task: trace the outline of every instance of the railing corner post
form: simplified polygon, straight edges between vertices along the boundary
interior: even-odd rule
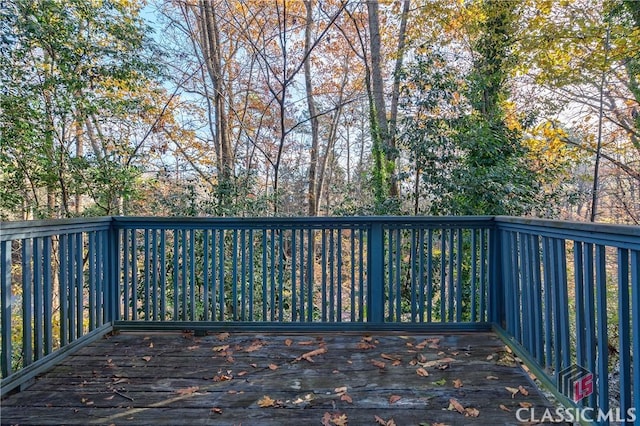
[[[119,312],[117,308],[119,304],[118,302],[119,288],[119,271],[120,265],[119,261],[120,255],[119,236],[119,232],[115,225],[115,221],[112,216],[107,236],[108,240],[106,291],[105,309],[107,321],[112,323],[118,319]]]
[[[504,286],[501,267],[503,254],[502,255],[501,232],[499,225],[494,218],[493,226],[490,231],[489,248],[489,284],[488,288],[489,294],[488,318],[490,322],[504,328],[505,313],[504,308]]]
[[[380,324],[384,323],[384,234],[383,227],[381,222],[374,221],[371,225],[368,252],[368,279],[369,283],[368,290],[367,319],[369,323]]]

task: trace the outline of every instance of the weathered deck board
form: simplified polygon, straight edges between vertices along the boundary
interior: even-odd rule
[[[102,340],[82,349],[42,376],[31,387],[2,400],[1,424],[127,424],[242,424],[247,425],[322,424],[323,416],[346,415],[349,425],[376,425],[375,415],[386,420],[393,419],[397,425],[442,424],[518,424],[515,414],[521,403],[530,404],[540,410],[552,406],[540,393],[495,335],[488,333],[464,333],[444,335],[362,334],[290,334],[284,335],[239,333],[198,337],[185,333],[121,333]],[[449,409],[453,397],[464,407],[477,409],[478,417],[470,417]],[[327,351],[308,360],[301,357],[304,353],[318,349]],[[528,394],[519,393],[513,396],[506,388],[523,386]],[[261,407],[260,402],[266,395],[273,400],[273,406]],[[429,372],[427,377],[416,374],[419,367]],[[346,397],[337,389],[346,386]]]

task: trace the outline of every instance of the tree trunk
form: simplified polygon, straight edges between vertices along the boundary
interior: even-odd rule
[[[313,94],[313,90],[311,76],[311,60],[310,56],[311,44],[311,32],[313,24],[313,7],[312,0],[304,0],[306,12],[305,39],[304,45],[305,51],[304,71],[307,102],[310,118],[312,140],[310,154],[310,163],[308,177],[308,216],[317,216],[319,209],[318,199],[316,195],[318,191],[317,174],[319,143],[319,121],[317,115],[317,110]]]

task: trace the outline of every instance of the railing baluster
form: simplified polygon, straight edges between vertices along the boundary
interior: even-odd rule
[[[455,254],[454,235],[454,229],[450,228],[448,231],[448,235],[449,239],[448,244],[448,255],[447,286],[448,284],[447,293],[447,313],[448,311],[447,319],[450,323],[454,321],[454,300],[455,295],[454,286],[454,266],[455,262],[454,258]]]
[[[167,301],[166,297],[167,283],[167,273],[166,269],[167,259],[166,245],[167,245],[166,233],[166,229],[161,229],[160,232],[160,320],[165,321],[167,318]]]
[[[418,278],[418,289],[417,289],[419,297],[418,300],[418,322],[423,323],[425,320],[425,284],[424,277],[425,267],[424,262],[425,252],[424,248],[425,240],[424,242],[425,230],[421,227],[418,231],[418,246],[417,250],[418,256],[418,272],[417,270]]]
[[[626,414],[631,407],[631,355],[630,351],[631,347],[630,328],[630,305],[629,294],[630,290],[629,283],[629,249],[618,248],[617,252],[618,262],[618,275],[617,279],[618,289],[618,315],[619,323],[618,327],[619,337],[620,389],[620,406],[621,412]]]
[[[443,228],[440,229],[441,234],[440,241],[440,255],[441,259],[440,278],[440,322],[446,322],[446,265],[446,247],[447,249],[446,240],[446,230]]]
[[[584,257],[585,272],[584,275],[584,299],[586,319],[585,324],[586,348],[585,352],[586,362],[586,367],[591,373],[596,373],[596,356],[597,352],[596,348],[597,344],[596,333],[596,320],[597,312],[595,308],[594,285],[594,244],[585,244]],[[597,392],[593,392],[588,398],[588,406],[593,407],[597,407],[596,396]]]
[[[58,247],[59,251],[59,288],[58,292],[59,296],[60,322],[60,341],[62,346],[64,346],[69,342],[68,335],[68,296],[67,259],[68,254],[67,245],[68,235],[62,235],[61,234]]]
[[[463,234],[462,229],[457,229],[456,232],[456,278],[455,282],[456,304],[456,322],[462,322],[463,318],[463,289],[462,270],[463,248]]]
[[[0,312],[2,328],[2,337],[1,348],[2,352],[0,360],[0,366],[3,378],[9,376],[12,372],[12,346],[11,337],[12,323],[11,319],[12,305],[12,292],[11,288],[12,280],[11,274],[12,258],[12,241],[0,241],[0,262],[2,262],[2,273],[0,273],[0,289],[1,293],[0,302]]]
[[[254,321],[254,272],[255,268],[254,257],[254,230],[250,228],[248,237],[249,245],[249,290],[249,314],[248,321]]]
[[[195,253],[196,235],[194,229],[189,229],[189,278],[188,283],[189,303],[189,307],[188,309],[189,313],[188,318],[193,322],[196,318],[196,291],[197,287],[195,270],[196,266]],[[186,294],[185,297],[186,300]]]
[[[350,257],[349,255],[350,263],[350,321],[355,323],[356,319],[357,310],[356,303],[356,261],[357,257],[355,247],[355,240],[356,230],[352,227],[350,230]]]
[[[596,298],[597,320],[597,343],[598,347],[597,368],[598,408],[606,412],[609,408],[608,375],[609,350],[608,343],[607,316],[607,292],[606,255],[605,246],[601,245],[596,245]]]
[[[33,278],[32,269],[34,261],[33,256],[32,243],[32,239],[23,239],[21,243],[22,249],[21,269],[22,269],[22,331],[22,353],[23,357],[22,362],[23,366],[30,365],[33,361],[33,335],[32,331],[33,323],[32,298]]]
[[[77,314],[76,316],[77,320],[77,336],[78,338],[84,335],[84,267],[83,263],[84,253],[84,234],[80,232],[76,234],[76,282],[77,300],[76,304]]]
[[[43,308],[44,322],[44,341],[43,343],[44,355],[50,354],[53,350],[53,322],[48,320],[53,318],[53,288],[52,255],[52,238],[49,236],[43,238],[43,302],[44,304]]]
[[[359,279],[358,283],[359,293],[359,306],[358,304],[359,314],[358,321],[363,322],[369,318],[365,318],[366,312],[364,309],[365,303],[365,293],[368,293],[368,289],[370,285],[368,275],[367,278],[366,290],[365,287],[365,271],[369,266],[365,264],[365,250],[364,246],[365,234],[365,230],[361,228],[359,230],[359,239],[358,260],[359,268],[358,266],[359,273],[358,275]],[[371,301],[367,298],[366,302],[368,305]]]
[[[297,292],[297,231],[299,231],[295,228],[291,228],[291,245],[290,249],[291,257],[291,321],[295,323],[298,319]]]
[[[337,292],[336,299],[337,297],[336,304],[337,315],[336,322],[342,322],[342,288],[343,284],[342,277],[343,258],[342,253],[342,228],[336,228],[337,236],[337,248],[336,271],[337,279],[336,288]]]
[[[137,229],[131,229],[131,269],[132,273],[131,280],[131,296],[130,300],[131,310],[131,319],[135,322],[138,318],[138,276],[139,272],[138,267],[138,258],[137,233]]]
[[[391,314],[391,321],[400,322],[402,317],[401,296],[402,298],[402,280],[401,276],[402,272],[401,266],[402,256],[402,234],[400,229],[396,228],[394,231],[396,235],[395,242],[395,283],[396,287],[395,294],[395,300],[396,306],[395,311],[396,315],[395,320]]]
[[[237,291],[238,283],[238,230],[234,228],[232,235],[232,275],[231,279],[232,293],[232,311],[233,321],[237,321],[239,316],[238,315],[238,289]]]
[[[42,238],[33,238],[33,245],[34,293],[34,359],[37,360],[43,357],[43,324],[44,320],[43,313],[43,264],[42,247],[43,243]]]
[[[321,315],[322,322],[327,322],[327,263],[326,254],[327,250],[326,245],[326,230],[322,228],[321,233],[321,274],[322,278],[321,283],[321,309],[322,317]]]
[[[427,245],[427,284],[426,307],[427,317],[426,322],[431,323],[433,319],[432,317],[433,313],[433,294],[434,290],[433,275],[433,238],[434,240],[433,230],[428,228]]]
[[[179,318],[179,295],[178,291],[179,283],[179,257],[180,253],[179,246],[180,232],[177,228],[173,230],[173,295],[173,315],[172,320],[177,321]]]
[[[334,277],[334,266],[335,268],[334,259],[335,255],[334,248],[335,241],[334,236],[335,229],[329,229],[329,266],[329,316],[328,321],[333,323],[336,319],[335,304],[335,293],[336,293]]]
[[[315,233],[313,229],[307,229],[307,236],[307,283],[306,288],[307,292],[306,297],[307,322],[313,322],[314,309],[313,296],[315,280],[314,272],[315,252]]]
[[[158,280],[158,232],[156,229],[152,229],[151,242],[151,281],[152,315],[152,320],[157,322],[159,315],[159,303]]]
[[[632,353],[633,367],[632,365],[633,379],[632,385],[633,393],[633,403],[631,406],[636,408],[636,411],[640,406],[640,320],[638,320],[640,313],[640,250],[631,250],[631,276],[632,318],[634,318],[632,329],[632,336],[633,344]]]
[[[144,319],[149,321],[150,317],[150,250],[150,246],[149,229],[144,229],[143,236],[143,279],[143,305]]]
[[[581,366],[586,366],[585,345],[585,326],[584,291],[584,283],[583,244],[578,241],[573,241],[574,257],[574,268],[575,320],[576,342],[576,363]]]
[[[219,239],[218,244],[218,282],[219,286],[218,295],[219,301],[218,299],[219,319],[221,321],[225,321],[225,275],[225,230],[221,228],[218,232]]]

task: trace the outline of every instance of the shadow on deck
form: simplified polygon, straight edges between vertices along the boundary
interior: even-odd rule
[[[199,337],[186,333],[123,332],[100,340],[81,349],[41,376],[28,388],[2,400],[2,424],[81,424],[132,425],[222,424],[267,425],[300,424],[351,425],[522,424],[516,416],[517,409],[531,407],[539,413],[553,406],[540,392],[499,338],[493,333],[414,334],[384,333],[319,333],[291,334],[221,333]],[[521,412],[521,418],[528,415],[530,410]]]

